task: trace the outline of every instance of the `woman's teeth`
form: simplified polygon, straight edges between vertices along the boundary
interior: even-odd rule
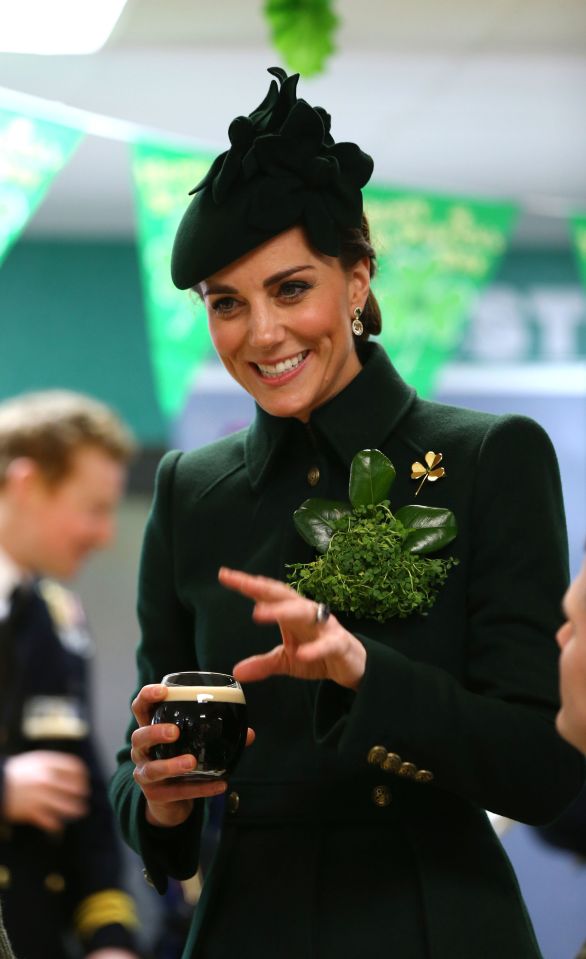
[[[275,377],[296,368],[306,357],[309,351],[303,351],[296,356],[280,362],[274,365],[262,364],[258,363],[257,366],[263,376],[271,377]]]

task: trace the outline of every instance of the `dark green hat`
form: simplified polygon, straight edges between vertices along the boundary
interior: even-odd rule
[[[279,82],[272,80],[266,98],[248,117],[238,116],[229,126],[230,149],[217,157],[204,178],[191,192],[194,196],[180,223],[173,246],[171,270],[173,282],[180,290],[192,287],[274,236],[296,225],[302,225],[315,249],[332,257],[340,253],[340,231],[348,227],[360,227],[362,218],[362,188],[371,176],[374,161],[353,142],[335,143],[330,133],[330,115],[320,107],[313,108],[296,94],[299,74],[289,76],[279,67],[269,69]]]

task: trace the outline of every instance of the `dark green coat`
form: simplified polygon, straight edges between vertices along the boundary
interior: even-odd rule
[[[138,604],[144,638],[138,651],[139,685],[159,680],[166,672],[197,668],[229,672],[240,658],[272,648],[279,641],[276,628],[253,625],[249,601],[217,585],[220,564],[283,579],[287,563],[313,558],[292,524],[292,512],[310,495],[346,500],[350,459],[362,448],[381,448],[398,470],[391,496],[393,508],[415,501],[410,465],[430,450],[443,453],[447,477],[423,488],[416,502],[450,508],[458,519],[459,535],[444,553],[459,557],[430,614],[384,623],[344,620],[367,646],[367,670],[356,695],[330,682],[315,683],[280,677],[246,686],[251,723],[257,734],[230,783],[222,842],[197,911],[185,956],[209,959],[275,957],[286,959],[353,959],[367,953],[391,959],[531,959],[540,955],[510,867],[483,809],[533,824],[552,820],[581,788],[582,758],[557,736],[553,722],[557,707],[557,654],[554,640],[567,573],[564,518],[557,466],[551,444],[538,424],[519,416],[496,417],[421,401],[399,378],[379,347],[369,346],[362,372],[344,391],[313,414],[310,426],[259,412],[251,428],[190,454],[171,453],[163,460],[144,548]],[[183,826],[170,830],[146,826],[126,748],[111,791],[125,833],[161,891],[167,874],[182,878],[196,871],[203,802]],[[368,754],[376,744],[401,757],[403,775],[369,763]],[[307,472],[317,465],[321,479],[312,489]]]

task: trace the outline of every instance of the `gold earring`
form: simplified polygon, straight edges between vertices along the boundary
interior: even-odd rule
[[[364,327],[362,322],[360,318],[362,314],[362,310],[357,306],[354,311],[354,318],[352,321],[351,326],[353,334],[357,337],[360,337],[364,331]]]

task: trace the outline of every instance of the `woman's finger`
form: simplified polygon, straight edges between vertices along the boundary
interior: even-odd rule
[[[145,796],[150,804],[168,805],[187,800],[205,798],[221,794],[226,791],[227,784],[224,780],[216,781],[205,781],[201,782],[189,780],[182,782],[177,780],[172,782],[166,781],[161,781],[152,784],[144,789]]]
[[[293,589],[285,583],[266,577],[248,574],[243,572],[230,569],[226,567],[221,567],[218,574],[219,581],[226,587],[242,593],[252,599],[263,600],[280,600],[297,595]]]
[[[250,682],[264,679],[273,675],[284,675],[290,673],[285,658],[283,646],[279,645],[267,654],[261,654],[253,656],[241,661],[234,666],[233,673],[236,679],[241,682]]]
[[[161,684],[150,684],[143,687],[131,704],[132,711],[136,719],[140,726],[150,725],[153,711],[156,706],[167,697],[167,687]]]
[[[263,623],[276,622],[309,626],[315,625],[316,606],[314,602],[298,597],[290,597],[280,602],[272,602],[260,601],[256,603],[253,612],[253,618],[256,622]]]
[[[324,637],[298,646],[295,650],[294,656],[305,663],[313,662],[337,655],[341,655],[340,643],[338,637]]]

